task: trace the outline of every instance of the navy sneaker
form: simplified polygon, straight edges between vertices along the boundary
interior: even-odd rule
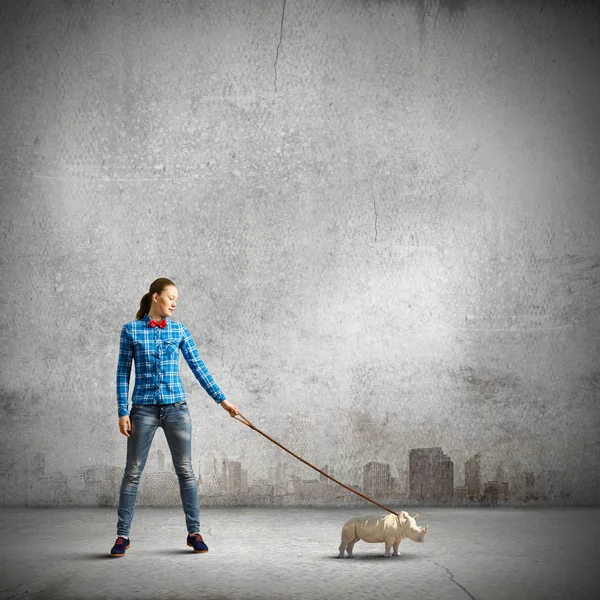
[[[130,546],[130,539],[123,536],[118,536],[118,537],[111,551],[111,556],[117,557],[124,556],[126,551]]]
[[[208,552],[208,547],[204,542],[201,535],[198,532],[193,534],[189,534],[187,538],[187,546],[193,547],[194,552],[200,553],[204,553]]]

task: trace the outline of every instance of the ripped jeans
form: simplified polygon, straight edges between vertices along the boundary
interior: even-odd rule
[[[150,405],[133,405],[130,412],[131,431],[127,443],[127,461],[121,485],[118,511],[117,536],[128,536],[132,522],[140,478],[146,462],[151,443],[158,427],[162,427],[169,446],[175,470],[179,480],[180,492],[188,533],[200,532],[198,491],[197,484],[191,461],[191,446],[192,430],[191,417],[185,400],[172,404]]]

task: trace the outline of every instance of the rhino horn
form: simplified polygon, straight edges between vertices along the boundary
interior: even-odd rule
[[[416,520],[418,517],[419,519],[419,514],[417,514],[419,513],[415,514],[413,518]]]

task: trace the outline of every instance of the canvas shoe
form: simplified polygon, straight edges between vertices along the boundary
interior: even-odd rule
[[[208,548],[204,541],[203,541],[202,537],[198,532],[193,534],[189,534],[187,538],[187,546],[193,547],[194,552],[200,553],[204,553],[208,552]]]
[[[118,536],[118,537],[111,551],[111,556],[117,557],[124,556],[126,551],[130,546],[130,540],[123,536]]]

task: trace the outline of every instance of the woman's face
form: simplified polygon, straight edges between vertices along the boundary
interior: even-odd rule
[[[164,317],[173,315],[178,299],[178,292],[176,287],[170,285],[165,287],[160,295],[155,295],[158,305],[157,308],[158,312]]]

